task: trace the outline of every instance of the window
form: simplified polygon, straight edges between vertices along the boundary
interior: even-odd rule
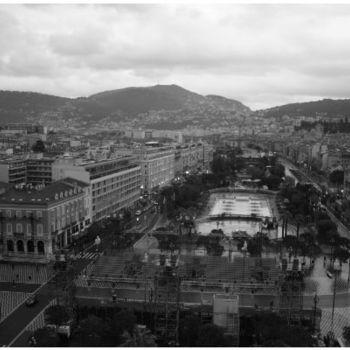
[[[13,252],[14,250],[14,244],[12,240],[8,240],[7,243],[7,249],[9,252]]]
[[[21,218],[22,216],[22,212],[19,210],[16,211],[16,216],[17,218]]]
[[[43,225],[41,224],[37,224],[37,233],[38,235],[42,235],[43,233]]]
[[[22,233],[23,231],[23,229],[22,224],[16,224],[16,232],[18,233]]]
[[[12,224],[7,224],[7,232],[8,234],[12,234]]]
[[[42,211],[37,211],[37,218],[42,218]]]
[[[32,229],[31,224],[27,224],[27,235],[31,235],[32,233]]]
[[[7,217],[11,218],[11,210],[7,210],[6,213]]]
[[[30,217],[32,213],[31,211],[26,211],[26,217],[29,218],[30,218]]]

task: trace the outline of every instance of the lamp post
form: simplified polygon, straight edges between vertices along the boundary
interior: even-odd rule
[[[337,270],[335,271],[334,272],[335,278],[334,280],[333,295],[332,309],[331,324],[331,331],[333,334],[334,318],[334,311],[335,307],[336,293],[337,284],[338,270]]]
[[[334,238],[331,238],[330,242],[331,244],[331,258],[330,267],[332,270],[333,272],[334,266],[334,246],[335,242]]]
[[[317,291],[316,291],[313,299],[314,303],[314,307],[313,324],[313,329],[314,333],[316,329],[316,317],[317,305],[319,301],[319,298],[317,294]]]

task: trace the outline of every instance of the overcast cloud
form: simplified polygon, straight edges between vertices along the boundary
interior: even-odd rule
[[[85,96],[101,91],[132,86],[146,86],[158,84],[177,84],[201,94],[217,94],[240,100],[253,109],[268,107],[291,102],[314,100],[322,98],[350,98],[350,5],[271,5],[265,4],[183,5],[179,4],[155,5],[10,5],[0,4],[0,89],[35,91],[70,97]]]

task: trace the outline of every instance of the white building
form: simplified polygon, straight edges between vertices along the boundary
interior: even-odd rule
[[[143,187],[146,191],[150,191],[155,188],[163,186],[171,182],[175,175],[174,170],[175,150],[169,146],[160,146],[158,142],[148,142],[142,146],[134,149],[134,154],[136,155],[141,166],[142,182]]]
[[[124,156],[113,160],[95,161],[83,161],[76,159],[58,159],[53,166],[53,178],[58,179],[69,177],[83,181],[89,184],[90,198],[90,204],[92,221],[98,221],[125,208],[132,207],[139,197],[141,189],[141,169],[134,156]]]

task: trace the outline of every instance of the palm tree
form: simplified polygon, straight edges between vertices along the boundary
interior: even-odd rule
[[[150,331],[150,330],[145,327],[141,326],[137,326],[134,331],[132,335],[127,331],[124,331],[123,335],[122,336],[124,340],[121,344],[120,346],[123,347],[156,347],[157,345],[155,341],[155,337]]]

